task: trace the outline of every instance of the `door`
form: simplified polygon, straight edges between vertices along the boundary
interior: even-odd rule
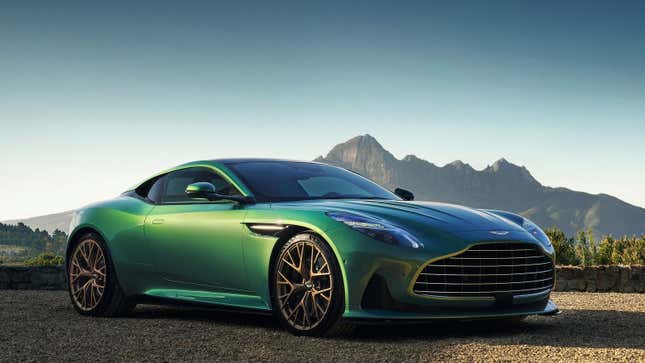
[[[156,269],[169,286],[194,290],[235,291],[246,291],[248,287],[243,258],[241,239],[245,228],[241,223],[246,213],[243,207],[236,203],[228,201],[212,201],[189,199],[184,192],[189,184],[197,182],[211,182],[220,194],[239,194],[236,188],[223,179],[218,173],[211,169],[199,167],[184,169],[172,172],[162,177],[157,203],[146,219],[146,236],[154,252]]]

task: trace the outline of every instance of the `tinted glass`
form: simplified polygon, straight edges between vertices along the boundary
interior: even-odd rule
[[[228,165],[245,183],[253,192],[257,200],[263,202],[296,200],[319,199],[399,199],[396,195],[365,178],[344,169],[321,164],[298,162],[268,161],[229,163]]]
[[[161,194],[163,186],[164,177],[161,177],[156,179],[149,190],[147,194],[147,199],[155,203],[159,203],[161,200]]]
[[[190,184],[198,182],[208,182],[214,185],[217,193],[225,195],[239,195],[238,190],[225,180],[219,174],[204,168],[189,168],[170,173],[164,177],[164,186],[161,200],[165,203],[187,202],[195,200],[188,197],[185,193],[186,187]]]

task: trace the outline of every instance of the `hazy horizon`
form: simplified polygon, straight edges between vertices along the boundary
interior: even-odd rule
[[[479,170],[501,158],[526,167],[543,185],[611,195],[645,208],[645,101],[645,2],[468,2],[323,2],[211,2],[64,3],[42,2],[0,4],[0,122],[4,138],[0,146],[0,221],[64,211],[116,195],[150,175],[183,162],[208,158],[257,156],[311,160],[352,137],[368,133],[399,159],[410,153],[441,166],[458,159]]]

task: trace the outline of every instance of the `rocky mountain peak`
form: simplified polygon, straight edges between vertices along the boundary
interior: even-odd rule
[[[343,143],[336,145],[327,155],[324,159],[339,162],[344,165],[359,169],[366,164],[380,164],[390,162],[395,160],[394,156],[386,150],[383,147],[375,138],[368,134],[364,134],[353,138]]]
[[[483,170],[485,172],[523,179],[533,184],[539,184],[539,183],[524,166],[519,166],[510,162],[506,158],[501,158]]]
[[[560,188],[551,188],[541,185],[524,166],[517,166],[503,157],[482,170],[475,170],[465,162],[458,160],[439,167],[430,162],[413,155],[408,155],[399,160],[390,153],[371,135],[363,135],[353,138],[334,147],[327,156],[317,160],[350,169],[359,173],[390,189],[401,187],[414,191],[417,200],[428,200],[460,204],[478,208],[498,209],[521,213],[543,227],[559,226],[567,235],[573,235],[579,230],[591,229],[599,235],[606,234],[618,235],[640,233],[645,222],[645,209],[629,205],[617,199],[602,197]]]

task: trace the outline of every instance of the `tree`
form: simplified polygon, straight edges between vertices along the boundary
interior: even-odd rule
[[[579,264],[585,266],[589,266],[593,264],[593,257],[596,251],[596,247],[593,240],[593,235],[591,231],[580,231],[578,234],[578,239],[575,243],[576,254],[579,260]]]
[[[556,227],[553,227],[546,230],[545,232],[551,241],[556,254],[556,263],[563,265],[578,265],[580,261],[576,254],[575,245],[575,240],[566,237],[563,231]]]
[[[612,236],[605,236],[601,241],[598,247],[597,252],[593,258],[593,263],[596,265],[607,265],[613,263],[613,253],[615,241]]]

